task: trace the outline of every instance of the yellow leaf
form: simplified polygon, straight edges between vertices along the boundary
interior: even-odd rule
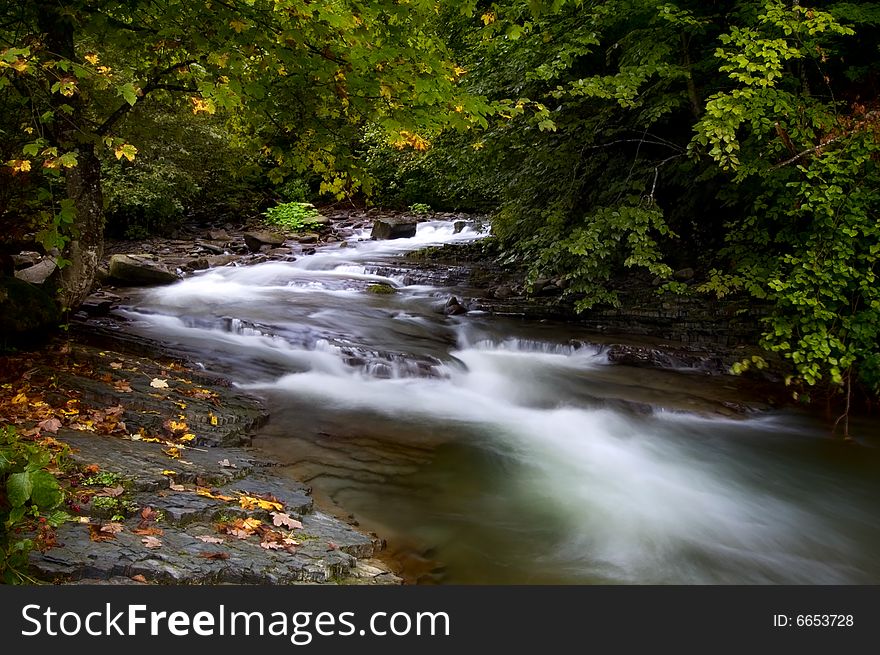
[[[234,29],[236,33],[240,33],[248,27],[247,24],[240,20],[234,19],[229,22],[230,27]]]
[[[179,459],[180,455],[180,448],[173,446],[165,448],[161,451],[168,456],[174,459]]]
[[[210,423],[213,427],[218,425],[218,419],[213,413],[209,413],[209,417]]]
[[[97,65],[99,58],[98,54],[92,53],[88,53],[83,57],[87,62],[93,65]]]
[[[187,442],[191,441],[195,439],[195,435],[191,433],[187,433],[185,434],[178,439],[183,442]]]
[[[164,470],[160,473],[164,476],[172,476],[176,475],[176,472],[172,470]]]
[[[486,25],[488,25],[496,21],[496,16],[494,12],[485,12],[481,17],[482,22]]]
[[[10,64],[10,66],[18,72],[23,73],[27,71],[29,67],[26,61],[20,58]]]
[[[5,163],[13,169],[13,173],[26,172],[31,171],[31,162],[28,160],[11,160]]]
[[[280,503],[271,501],[242,494],[239,500],[240,505],[243,509],[250,510],[256,509],[258,508],[269,511],[281,511],[284,506]]]
[[[190,100],[193,105],[193,114],[203,113],[214,114],[215,112],[215,107],[211,101],[195,97],[191,97]]]
[[[129,161],[134,161],[135,156],[138,151],[136,147],[130,144],[123,144],[115,147],[114,152],[117,159],[118,160],[124,157]],[[155,386],[152,383],[151,386]]]

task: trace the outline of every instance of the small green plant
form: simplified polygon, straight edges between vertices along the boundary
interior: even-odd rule
[[[91,502],[91,508],[96,512],[109,516],[129,516],[134,514],[140,509],[138,505],[130,500],[122,498],[116,498],[105,496],[95,496]]]
[[[320,223],[318,219],[321,215],[312,204],[304,202],[288,202],[276,206],[267,210],[264,214],[270,223],[289,230],[296,231],[317,227]]]
[[[101,471],[83,480],[82,484],[88,486],[97,486],[108,487],[113,486],[122,481],[120,474],[106,471]]]
[[[64,499],[64,493],[56,478],[48,469],[57,469],[67,454],[66,448],[54,453],[36,442],[23,438],[13,426],[2,426],[0,430],[0,521],[4,527],[0,535],[0,577],[5,584],[17,584],[32,580],[25,574],[30,550],[53,542],[52,530],[69,518],[65,511],[57,509]]]
[[[431,208],[428,204],[424,203],[415,203],[410,205],[409,209],[410,213],[422,215],[427,214],[431,212]]]

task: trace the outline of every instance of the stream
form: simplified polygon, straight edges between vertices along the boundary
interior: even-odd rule
[[[362,231],[343,245],[333,243],[295,261],[210,269],[168,287],[132,291],[131,305],[121,310],[134,332],[164,341],[267,401],[272,418],[255,436],[254,445],[312,487],[317,502],[387,539],[389,556],[409,581],[423,583],[727,584],[768,583],[880,583],[880,462],[877,423],[855,423],[856,445],[830,439],[828,424],[804,412],[766,410],[739,417],[721,414],[725,401],[750,403],[737,379],[680,371],[659,371],[608,364],[596,336],[573,326],[472,313],[447,317],[442,310],[450,296],[467,297],[468,289],[413,283],[395,264],[401,254],[429,245],[471,241],[482,236],[468,228],[455,235],[451,222],[425,222],[413,238],[371,242]],[[394,294],[370,293],[369,285],[393,285]]]

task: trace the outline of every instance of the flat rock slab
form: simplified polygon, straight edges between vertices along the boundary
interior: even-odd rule
[[[70,493],[79,522],[67,522],[58,528],[56,546],[44,552],[32,552],[30,561],[37,576],[53,582],[213,584],[220,583],[257,584],[319,583],[397,584],[401,581],[374,557],[381,544],[377,538],[362,533],[337,518],[315,510],[309,488],[285,475],[283,469],[256,456],[249,444],[248,431],[267,417],[263,404],[222,383],[219,378],[175,364],[79,344],[71,346],[66,365],[31,369],[31,384],[49,389],[49,378],[62,390],[62,399],[80,412],[54,435],[70,447],[70,457],[79,470],[92,471],[99,481],[91,482],[86,474]],[[290,551],[262,546],[259,532],[240,539],[222,531],[222,525],[244,519],[259,521],[262,528],[285,534],[298,543]],[[88,417],[120,406],[123,426],[108,434],[96,432]],[[184,422],[195,437],[182,442],[167,429],[169,420]],[[276,527],[273,512],[287,514]],[[114,533],[99,532],[111,522]],[[154,386],[157,378],[169,386]]]

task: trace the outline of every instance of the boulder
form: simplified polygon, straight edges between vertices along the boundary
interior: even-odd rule
[[[451,296],[444,307],[444,313],[448,316],[461,315],[467,313],[467,308],[462,305],[456,297]]]
[[[227,242],[231,239],[229,235],[225,229],[221,229],[217,230],[209,230],[207,233],[207,238],[212,241],[220,241]]]
[[[266,231],[248,232],[243,235],[246,245],[251,252],[259,252],[263,246],[276,247],[283,245],[285,238],[278,234]]]
[[[32,251],[24,251],[17,254],[10,255],[16,269],[18,270],[32,266],[38,263],[42,259],[42,255],[38,252]]]
[[[690,280],[694,278],[695,272],[693,268],[687,267],[689,268],[684,268],[677,271],[673,274],[674,278],[679,281],[685,281]]]
[[[310,244],[317,243],[319,236],[318,234],[310,232],[299,234],[295,237],[295,240],[302,244]]]
[[[44,337],[60,324],[61,314],[58,306],[50,295],[40,287],[15,277],[0,277],[0,345],[32,343]]]
[[[459,234],[470,224],[466,221],[455,221],[453,224],[454,234]]]
[[[48,257],[33,265],[15,272],[15,277],[29,283],[41,285],[47,281],[58,268],[54,259]]]
[[[410,238],[416,235],[417,223],[410,218],[400,217],[386,217],[375,218],[371,234],[373,239],[383,240],[403,238]]]
[[[169,284],[178,280],[178,276],[160,263],[141,255],[116,254],[111,257],[109,269],[110,276],[120,284],[130,286],[143,286]]]

